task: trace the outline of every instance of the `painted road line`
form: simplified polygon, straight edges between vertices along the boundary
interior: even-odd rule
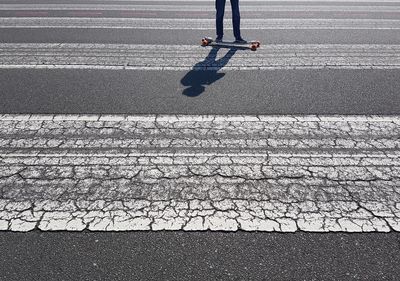
[[[266,4],[279,2],[279,4],[300,2],[305,3],[310,3],[317,2],[322,3],[326,2],[333,3],[337,3],[339,4],[345,2],[349,2],[349,0],[241,0],[242,3],[251,2],[262,2]],[[381,4],[386,3],[399,3],[400,5],[400,0],[352,0],[351,3],[377,3]],[[146,0],[146,2],[159,2],[164,4],[168,3],[185,2],[189,2],[186,0]],[[208,4],[212,4],[216,2],[213,0],[190,0],[190,2],[202,2]],[[123,2],[127,2],[132,3],[137,2],[143,4],[143,0],[123,0]],[[99,2],[99,0],[84,0],[88,3],[93,2]],[[104,2],[121,2],[121,0],[108,0]]]
[[[95,231],[154,230],[276,231],[283,232],[306,231],[319,232],[342,231],[349,232],[400,231],[400,116],[252,116],[90,115],[0,115],[0,229],[12,231],[47,230]]]
[[[142,5],[132,4],[128,5],[102,4],[0,4],[0,10],[42,10],[46,11],[53,10],[112,10],[135,11],[197,11],[201,12],[208,11],[215,11],[215,5],[169,5],[165,4],[157,5]],[[241,7],[241,11],[246,12],[256,11],[259,12],[265,11],[276,12],[282,11],[293,12],[355,12],[400,12],[400,5],[365,5],[300,5],[293,4],[283,5],[246,5],[246,4]]]
[[[211,19],[189,19],[133,18],[84,18],[64,17],[60,18],[44,17],[0,17],[0,28],[96,28],[119,29],[138,29],[183,30],[189,29],[192,30],[215,30],[215,22]],[[400,20],[388,19],[250,19],[242,19],[242,30],[296,29],[370,29],[385,30],[400,29]],[[231,28],[231,20],[226,20],[224,24],[227,28]]]
[[[289,44],[265,45],[256,52],[224,49],[220,50],[210,47],[206,48],[190,45],[146,45],[124,44],[36,43],[0,43],[0,68],[77,69],[128,69],[151,70],[221,70],[255,70],[282,69],[319,69],[323,68],[346,69],[400,69],[400,45],[378,44]]]

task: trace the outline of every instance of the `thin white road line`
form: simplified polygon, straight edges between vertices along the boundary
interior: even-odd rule
[[[136,11],[178,11],[182,12],[187,11],[215,11],[215,5],[131,5],[116,5],[112,4],[108,5],[102,4],[0,4],[0,10],[48,10],[113,10]],[[385,6],[369,5],[367,6],[357,5],[295,5],[244,5],[241,7],[241,11],[258,12],[276,12],[281,11],[290,12],[294,12],[298,11],[303,12],[369,12],[373,13],[378,12],[400,12],[400,6]]]
[[[78,70],[125,70],[156,71],[186,71],[195,70],[204,71],[202,70],[215,71],[221,70],[228,71],[251,71],[258,70],[263,71],[286,70],[322,69],[339,70],[347,69],[352,70],[395,70],[400,69],[400,65],[380,66],[338,65],[303,66],[283,66],[245,67],[247,66],[239,67],[231,67],[227,66],[223,67],[172,67],[174,66],[166,67],[150,67],[120,66],[116,66],[84,65],[15,65],[11,64],[9,65],[0,65],[0,69],[49,69],[47,70],[55,69]]]
[[[373,122],[400,123],[400,116],[396,115],[135,115],[115,114],[111,115],[103,114],[21,114],[0,114],[0,122],[5,121],[75,121],[90,122],[97,121],[106,122],[110,121],[115,122],[197,122],[282,122],[353,122],[369,123]]]
[[[274,3],[278,2],[283,3],[296,3],[294,2],[311,3],[318,2],[322,3],[326,2],[333,3],[346,3],[350,0],[239,0],[243,3],[252,2]],[[351,2],[356,3],[397,3],[400,5],[400,0],[351,0]],[[181,2],[188,2],[188,0],[146,0],[146,2],[162,2],[164,6],[166,3]],[[190,2],[198,2],[214,4],[215,0],[190,0]],[[128,2],[133,3],[137,2],[139,3],[143,3],[143,0],[123,0],[123,2]],[[121,2],[121,0],[107,0],[104,2]],[[97,2],[100,0],[85,0],[85,2]]]
[[[365,153],[360,154],[360,153],[351,154],[339,153],[331,154],[333,153],[295,153],[297,152],[289,153],[271,153],[267,152],[263,153],[242,153],[238,152],[232,153],[214,153],[216,152],[208,153],[167,153],[163,152],[157,153],[114,153],[110,154],[92,153],[63,153],[59,154],[49,153],[32,153],[18,153],[0,154],[0,158],[29,158],[34,157],[61,158],[67,157],[76,158],[80,157],[101,158],[111,158],[142,157],[166,157],[170,158],[179,157],[236,157],[240,158],[265,157],[272,158],[270,157],[285,158],[328,158],[332,159],[339,158],[390,158],[399,159],[399,153],[395,154],[387,153],[384,154],[380,153],[369,153],[368,155]]]
[[[350,0],[239,0],[243,3],[250,2],[262,2],[267,4],[270,3],[293,3],[297,2],[306,3],[313,3],[317,2],[322,3],[326,2],[333,3],[348,3]],[[397,3],[400,5],[400,0],[351,0],[352,3]],[[166,6],[167,3],[182,2],[188,2],[188,0],[146,0],[146,2],[159,2]],[[201,2],[207,4],[207,3],[214,4],[216,0],[190,0],[190,2]],[[122,0],[124,2],[137,3],[143,3],[143,0]],[[119,0],[107,0],[103,2],[122,2]],[[99,0],[84,0],[88,3],[93,2],[99,2]]]

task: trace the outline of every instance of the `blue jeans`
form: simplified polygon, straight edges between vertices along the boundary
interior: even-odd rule
[[[217,36],[219,37],[223,37],[224,33],[223,32],[223,24],[225,8],[226,0],[216,0],[216,26]],[[241,38],[240,29],[240,17],[239,4],[239,0],[230,0],[232,9],[232,16],[233,28],[234,36],[237,40]]]

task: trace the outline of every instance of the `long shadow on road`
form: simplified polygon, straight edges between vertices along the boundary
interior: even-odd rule
[[[187,87],[182,94],[189,97],[196,97],[202,94],[205,90],[206,86],[210,85],[214,83],[225,76],[225,73],[219,73],[218,71],[228,64],[229,60],[233,57],[238,50],[238,48],[230,48],[228,52],[221,58],[217,60],[216,59],[218,52],[221,48],[213,47],[206,58],[202,61],[193,66],[193,69],[186,74],[181,80],[181,84]]]

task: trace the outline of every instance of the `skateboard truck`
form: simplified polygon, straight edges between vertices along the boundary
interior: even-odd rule
[[[204,47],[209,45],[209,44],[213,42],[213,39],[209,37],[204,37],[204,39],[203,37],[201,42],[203,43],[201,45]]]
[[[250,48],[252,51],[256,51],[260,46],[261,45],[259,41],[251,41],[250,44],[251,44]]]

